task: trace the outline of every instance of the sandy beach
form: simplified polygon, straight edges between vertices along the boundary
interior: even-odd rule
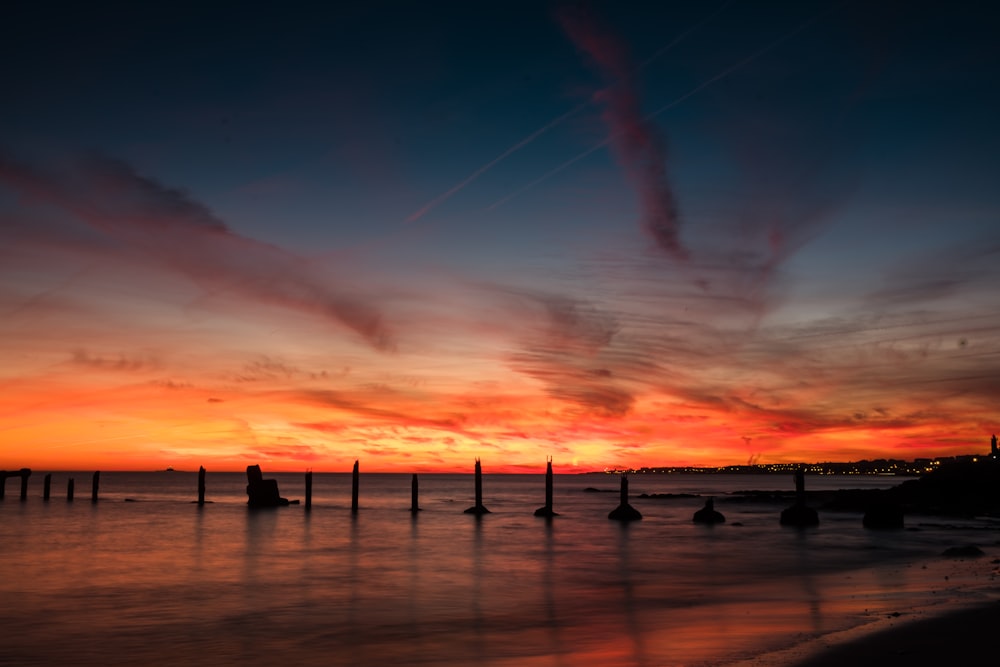
[[[995,647],[997,629],[1000,625],[1000,600],[994,600],[981,605],[926,617],[919,615],[890,618],[862,628],[855,636],[824,638],[810,645],[807,655],[792,664],[803,667],[831,667],[844,665],[867,666],[905,664],[909,667],[941,665],[960,660],[963,665],[994,665],[998,663]]]

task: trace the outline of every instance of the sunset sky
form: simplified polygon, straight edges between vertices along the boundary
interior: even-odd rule
[[[240,470],[251,462],[272,470],[348,470],[356,458],[369,471],[465,471],[480,456],[486,471],[537,469],[552,455],[557,472],[649,465],[697,465],[928,457],[988,451],[990,434],[1000,429],[1000,25],[988,3],[792,2],[548,3],[334,3],[323,11],[296,5],[124,3],[118,8],[15,2],[0,30],[0,468]]]

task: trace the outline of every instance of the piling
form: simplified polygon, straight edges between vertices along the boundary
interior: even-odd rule
[[[780,524],[801,527],[814,526],[819,524],[818,514],[815,509],[808,507],[806,503],[807,499],[805,490],[804,471],[804,466],[800,465],[795,471],[794,476],[796,492],[796,503],[782,511],[780,517]]]
[[[417,474],[413,474],[411,484],[411,506],[410,510],[412,514],[420,511],[418,503],[418,479]]]
[[[5,471],[0,471],[0,501],[4,498],[5,494],[5,490],[6,480],[8,473]]]
[[[464,513],[469,514],[482,515],[480,514],[490,513],[488,509],[482,504],[482,473],[480,460],[477,456],[475,464],[475,505],[465,510]]]
[[[71,502],[74,498],[74,479],[69,477],[67,485],[67,501]]]
[[[50,473],[45,475],[43,483],[43,500],[48,501],[50,498],[51,485],[51,481],[52,475]]]
[[[352,514],[357,514],[358,510],[359,477],[359,461],[356,460],[353,467],[352,480],[352,506],[351,508]]]
[[[312,496],[312,470],[305,472],[305,510],[311,510]]]
[[[544,507],[538,508],[534,513],[535,516],[544,517],[553,517],[558,515],[553,510],[553,479],[552,460],[550,456],[547,461],[547,465],[545,483],[545,503]]]
[[[99,481],[100,475],[100,471],[95,471],[92,478],[92,490],[91,499],[92,503],[96,503],[98,501]]]
[[[21,478],[20,495],[20,500],[27,500],[27,489],[28,479],[31,474],[31,470],[27,468],[22,468],[19,473]]]
[[[201,506],[205,504],[205,495],[206,487],[205,483],[206,469],[202,466],[200,466],[198,476],[198,505]]]
[[[620,505],[609,513],[608,518],[612,520],[617,520],[623,522],[628,522],[642,519],[642,514],[628,503],[629,492],[627,475],[622,474],[621,478],[620,499]]]

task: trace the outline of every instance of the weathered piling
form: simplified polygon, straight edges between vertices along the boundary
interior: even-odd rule
[[[51,481],[52,475],[50,473],[45,475],[43,483],[43,500],[47,501],[50,499],[51,485]]]
[[[717,524],[725,522],[725,516],[714,509],[714,498],[708,498],[703,507],[695,512],[693,516],[692,521],[696,523],[711,525]]]
[[[21,478],[20,493],[20,500],[27,500],[27,489],[28,479],[31,474],[31,470],[28,468],[22,468],[19,473]]]
[[[67,501],[71,502],[74,498],[74,479],[69,477],[67,485]]]
[[[418,479],[417,474],[413,474],[411,482],[411,506],[410,510],[412,514],[420,511],[418,500]]]
[[[550,456],[547,461],[547,465],[545,481],[545,505],[534,512],[534,516],[545,517],[553,517],[559,515],[553,511],[553,479],[552,460]]]
[[[352,514],[357,514],[358,510],[359,480],[359,462],[357,459],[354,463],[352,475],[352,504],[351,508]]]
[[[475,505],[465,510],[464,513],[469,514],[481,515],[486,513],[490,513],[488,509],[482,504],[482,473],[480,460],[477,456],[475,464]]]
[[[99,483],[100,475],[100,471],[95,471],[92,478],[92,488],[91,499],[92,503],[96,503],[98,501]]]
[[[5,490],[6,480],[8,475],[7,471],[3,470],[5,471],[0,471],[0,500],[4,499],[5,495]]]
[[[818,515],[815,509],[808,507],[806,503],[806,496],[804,486],[804,466],[799,466],[794,473],[796,492],[796,499],[795,504],[782,511],[780,517],[780,524],[802,527],[819,525]]]
[[[205,495],[206,487],[205,483],[206,469],[200,465],[198,475],[198,505],[201,506],[205,504]]]
[[[608,518],[611,520],[615,520],[623,522],[628,522],[642,519],[642,514],[628,503],[629,492],[627,475],[623,473],[621,477],[620,500],[620,504],[613,510],[609,513]]]
[[[305,472],[305,510],[311,510],[312,496],[312,470]]]

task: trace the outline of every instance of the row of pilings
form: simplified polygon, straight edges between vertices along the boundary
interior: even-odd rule
[[[248,506],[252,508],[281,506],[300,503],[297,499],[290,501],[280,496],[276,480],[264,479],[259,465],[247,466],[247,484]],[[781,523],[785,525],[796,525],[805,526],[819,524],[815,510],[805,505],[804,478],[802,468],[795,472],[796,490],[796,504],[782,512]],[[618,506],[608,514],[608,518],[622,522],[641,520],[643,515],[629,504],[628,476],[622,473],[620,483],[620,501]],[[558,515],[553,508],[553,471],[551,457],[547,461],[545,480],[545,505],[534,512],[535,516],[551,518]],[[474,475],[475,504],[463,512],[478,516],[490,513],[483,503],[481,462],[478,457],[475,462]],[[26,500],[28,479],[31,475],[30,468],[23,468],[17,471],[0,471],[0,501],[4,498],[7,477],[20,477],[20,500]],[[718,523],[726,521],[714,508],[710,498],[704,509],[695,514],[694,521],[700,523]],[[351,513],[357,515],[359,508],[359,494],[360,480],[359,461],[355,460],[352,472]],[[197,504],[202,507],[206,502],[206,470],[202,465],[198,471],[197,494]],[[418,477],[413,473],[411,484],[411,513],[420,512]],[[305,476],[305,510],[312,510],[312,471],[306,471]],[[99,495],[100,471],[95,471],[92,476],[91,501],[97,503]],[[51,473],[44,476],[43,499],[49,501],[51,496]],[[74,477],[67,480],[66,501],[74,501]]]
[[[28,480],[33,472],[28,468],[23,468],[17,471],[0,471],[0,500],[4,499],[5,495],[6,480],[11,477],[20,477],[20,500],[27,500],[27,494]],[[91,501],[96,503],[99,495],[100,471],[95,471],[92,476]],[[52,473],[44,475],[43,482],[43,500],[51,500],[51,489]],[[71,477],[67,480],[66,495],[66,501],[73,501],[75,494],[75,479]]]
[[[271,480],[263,480],[259,466],[248,466],[248,505],[253,507],[298,504],[298,501],[288,501],[278,496],[276,483]],[[0,501],[5,497],[6,478],[13,477],[20,477],[20,500],[27,500],[28,480],[32,473],[31,469],[23,468],[17,471],[0,471]],[[547,463],[545,487],[545,505],[534,512],[537,516],[558,516],[553,510],[553,473],[551,459]],[[477,457],[475,464],[475,504],[464,512],[479,515],[490,512],[483,504],[482,495],[482,470],[480,461]],[[355,460],[352,473],[351,512],[357,515],[359,508],[359,498],[360,478],[359,461]],[[271,481],[276,501],[255,502],[254,486]],[[200,507],[206,503],[206,469],[202,465],[198,471],[197,494],[197,503]],[[419,512],[419,484],[417,474],[413,474],[411,484],[411,513]],[[305,509],[310,510],[312,505],[313,472],[308,470],[305,474]],[[100,471],[95,471],[92,477],[91,502],[97,502],[99,497]],[[51,487],[52,473],[45,474],[43,488],[43,499],[47,501],[51,499]],[[74,501],[75,479],[71,477],[67,481],[66,501]],[[627,481],[623,479],[623,488],[627,490]]]

